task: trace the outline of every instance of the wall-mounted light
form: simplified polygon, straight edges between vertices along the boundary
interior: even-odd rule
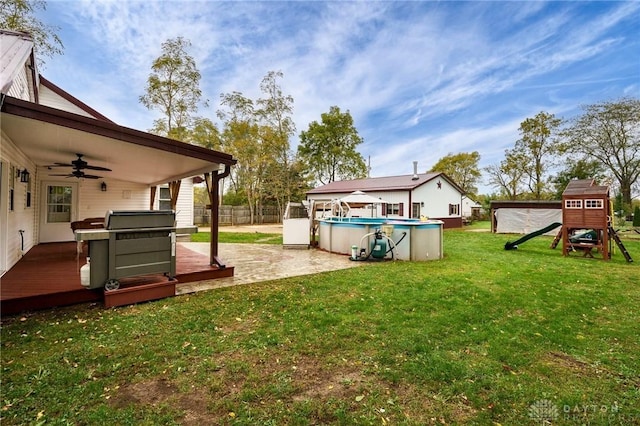
[[[102,192],[106,192],[107,190],[107,186],[105,182],[103,181],[100,186],[100,188]]]
[[[424,202],[422,202],[420,203],[421,207],[424,207]]]
[[[23,169],[22,171],[18,169],[16,171],[16,179],[19,178],[21,183],[27,183],[29,182],[30,174],[27,169]]]

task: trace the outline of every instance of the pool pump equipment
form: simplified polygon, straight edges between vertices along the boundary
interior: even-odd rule
[[[350,260],[356,261],[377,260],[384,260],[387,254],[391,252],[391,258],[394,259],[394,250],[397,244],[388,235],[392,232],[392,228],[389,230],[385,229],[385,233],[380,229],[376,229],[375,232],[364,235],[361,240],[359,246],[353,245]],[[363,248],[365,239],[370,239],[373,235],[373,239],[368,246],[368,253],[367,248]],[[398,243],[406,236],[406,232],[404,232]],[[360,250],[358,254],[358,247],[360,247]]]

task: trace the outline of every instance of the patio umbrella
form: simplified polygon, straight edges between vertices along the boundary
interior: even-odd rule
[[[371,196],[367,194],[362,191],[355,191],[350,194],[338,200],[350,204],[378,204],[387,203],[387,201]]]

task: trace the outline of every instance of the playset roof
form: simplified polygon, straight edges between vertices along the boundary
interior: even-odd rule
[[[571,180],[563,192],[563,196],[593,196],[598,195],[607,196],[609,192],[609,186],[604,186],[596,185],[595,180],[585,179],[581,180]]]

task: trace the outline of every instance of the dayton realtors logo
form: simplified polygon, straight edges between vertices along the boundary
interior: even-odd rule
[[[537,401],[530,405],[528,412],[531,419],[538,422],[542,425],[549,424],[553,421],[559,419],[560,412],[556,404],[546,399],[542,399]]]

